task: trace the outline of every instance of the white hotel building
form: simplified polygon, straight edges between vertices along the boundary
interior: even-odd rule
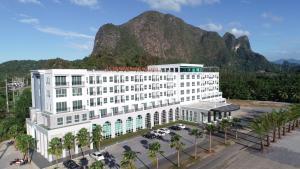
[[[33,136],[37,141],[37,151],[51,162],[53,160],[52,156],[47,153],[48,144],[52,138],[57,137],[61,138],[68,132],[73,132],[75,136],[81,128],[86,128],[91,132],[93,125],[97,124],[102,126],[104,138],[111,138],[141,129],[148,128],[180,119],[200,123],[212,122],[222,118],[221,112],[218,108],[225,108],[229,114],[225,112],[223,116],[230,115],[231,110],[226,108],[227,104],[219,89],[219,73],[217,69],[206,68],[199,64],[169,64],[167,65],[152,65],[141,71],[132,70],[128,71],[100,71],[81,69],[61,69],[35,70],[31,71],[32,102],[32,106],[30,110],[30,119],[26,119],[27,133]],[[74,153],[78,154],[78,147],[76,144]],[[62,157],[66,156],[65,150]],[[216,116],[219,110],[219,117]]]

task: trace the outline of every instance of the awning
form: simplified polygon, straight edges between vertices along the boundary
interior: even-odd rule
[[[235,111],[240,109],[240,106],[238,105],[230,104],[228,105],[219,107],[212,109],[211,110],[211,111],[220,112],[228,112]]]

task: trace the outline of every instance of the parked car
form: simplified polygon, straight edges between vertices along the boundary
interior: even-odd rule
[[[157,137],[165,136],[165,133],[161,131],[155,130],[151,131],[151,133],[155,135]]]
[[[182,129],[185,129],[186,127],[186,126],[180,123],[181,124],[176,125]]]
[[[142,136],[149,139],[153,139],[157,137],[152,133],[149,132],[145,134]]]
[[[66,168],[71,169],[81,169],[81,167],[76,163],[72,160],[66,160],[68,161],[64,161],[63,164]]]
[[[175,130],[181,130],[181,128],[180,127],[176,125],[177,126],[171,126],[170,129]]]
[[[159,129],[157,130],[165,133],[168,134],[170,133],[170,130],[166,128],[160,128],[162,129]]]
[[[102,152],[96,151],[98,152],[94,152],[89,155],[94,159],[98,161],[100,161],[105,159],[104,152]]]

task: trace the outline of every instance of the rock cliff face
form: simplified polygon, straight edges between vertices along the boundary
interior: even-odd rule
[[[154,11],[147,11],[132,19],[126,23],[119,25],[107,24],[102,26],[97,33],[95,38],[94,47],[90,59],[94,60],[100,59],[102,65],[110,64],[117,65],[128,65],[132,66],[152,64],[171,63],[185,62],[192,63],[203,63],[207,65],[212,65],[224,67],[230,67],[235,69],[250,70],[265,70],[272,69],[272,64],[267,61],[265,57],[252,51],[247,35],[237,38],[233,34],[227,33],[222,37],[217,33],[203,30],[201,28],[190,25],[186,23],[181,19],[169,14],[165,14]]]

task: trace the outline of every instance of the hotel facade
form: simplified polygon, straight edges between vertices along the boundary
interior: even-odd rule
[[[140,70],[132,68],[124,69],[124,68],[99,71],[82,69],[61,69],[35,70],[31,71],[32,106],[30,109],[30,118],[26,119],[27,134],[32,135],[37,141],[36,151],[50,161],[54,159],[47,151],[50,140],[55,137],[62,138],[66,133],[71,132],[75,135],[82,128],[87,128],[90,133],[95,125],[102,125],[103,137],[107,139],[112,138],[128,133],[147,128],[175,121],[180,119],[197,123],[203,123],[214,122],[227,116],[231,116],[231,110],[222,112],[217,108],[223,108],[228,105],[222,95],[219,88],[219,74],[218,69],[205,67],[199,64],[169,64],[165,65],[152,65]],[[78,145],[75,145],[75,149],[74,154],[78,153]],[[64,149],[63,157],[67,156]],[[94,148],[91,143],[90,148]]]

